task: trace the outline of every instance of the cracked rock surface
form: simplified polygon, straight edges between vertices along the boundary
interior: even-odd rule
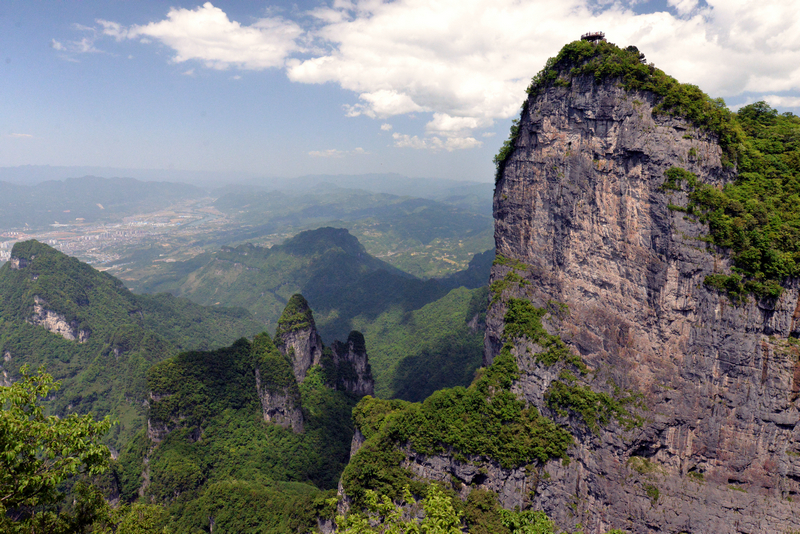
[[[800,529],[800,413],[796,404],[800,389],[800,350],[794,341],[800,334],[800,282],[789,280],[779,300],[749,301],[739,307],[703,284],[705,276],[731,268],[724,253],[700,239],[708,230],[667,205],[686,205],[686,193],[662,191],[665,171],[673,165],[694,172],[703,182],[721,186],[735,178],[735,170],[721,165],[721,150],[713,135],[680,118],[653,112],[653,94],[627,91],[613,81],[597,84],[590,77],[574,79],[570,87],[550,87],[531,99],[520,123],[520,135],[494,193],[496,254],[524,263],[514,270],[530,283],[515,285],[488,309],[485,363],[490,363],[502,345],[503,319],[508,297],[526,298],[540,308],[552,300],[567,304],[569,315],[544,321],[547,329],[561,336],[589,365],[595,385],[613,383],[626,390],[642,394],[644,425],[627,431],[614,422],[593,434],[573,418],[560,417],[547,408],[543,395],[559,370],[536,363],[520,340],[514,349],[522,375],[514,391],[558,422],[569,425],[577,439],[568,466],[553,460],[536,479],[535,492],[523,504],[545,511],[561,528],[574,529],[579,523],[587,534],[618,528],[638,533],[781,533]],[[505,472],[489,470],[485,484],[502,489]],[[512,492],[525,495],[530,485],[515,472]],[[491,281],[503,279],[513,266],[494,265]],[[436,467],[421,465],[426,477],[435,478]],[[501,503],[515,504],[501,491]],[[428,465],[446,460],[426,459]]]

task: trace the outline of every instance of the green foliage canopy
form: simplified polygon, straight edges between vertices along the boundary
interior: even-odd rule
[[[732,275],[717,274],[707,277],[706,284],[726,294],[735,302],[741,302],[749,292],[759,297],[779,297],[782,291],[781,283],[787,278],[800,275],[800,118],[790,113],[780,114],[762,101],[740,108],[735,118],[746,133],[740,145],[739,172],[735,180],[721,189],[701,182],[694,174],[675,166],[667,170],[662,188],[666,191],[687,191],[689,203],[685,208],[674,206],[709,226],[708,241],[730,251],[734,267]]]
[[[113,424],[108,417],[96,422],[91,415],[80,416],[73,414],[63,418],[45,415],[40,401],[60,386],[42,369],[32,376],[25,366],[21,371],[22,379],[9,386],[0,388],[0,495],[0,524],[5,532],[59,532],[91,523],[98,508],[96,500],[88,499],[81,504],[90,504],[71,513],[60,513],[59,509],[65,496],[62,483],[77,475],[93,476],[104,472],[108,467],[110,451],[100,440]]]

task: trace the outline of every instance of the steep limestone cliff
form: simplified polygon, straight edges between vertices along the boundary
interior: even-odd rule
[[[350,462],[342,477],[340,511],[360,503],[366,488],[396,494],[398,486],[440,481],[466,500],[475,489],[492,491],[504,508],[544,510],[561,530],[600,534],[614,528],[635,533],[782,533],[800,530],[797,496],[800,491],[800,413],[795,403],[800,394],[800,283],[796,278],[771,279],[783,292],[741,300],[707,285],[707,276],[732,273],[730,250],[713,246],[704,218],[686,208],[696,197],[666,182],[673,169],[683,169],[713,193],[737,179],[735,129],[729,111],[694,87],[681,85],[645,62],[636,48],[621,49],[603,42],[570,44],[535,78],[510,141],[501,149],[494,200],[496,252],[486,324],[484,368],[470,387],[439,391],[420,404],[411,405],[365,397],[353,412],[358,431]]]
[[[264,421],[273,423],[286,428],[291,428],[294,433],[301,433],[305,430],[301,402],[301,395],[291,367],[284,357],[276,351],[274,346],[267,333],[262,333],[255,337],[253,344],[253,352],[256,357],[255,368],[255,377],[257,394],[261,403]]]
[[[310,367],[320,364],[323,352],[323,343],[316,329],[312,313],[307,301],[301,294],[295,294],[290,299],[279,320],[275,336],[275,344],[282,353],[292,361],[295,377],[298,383],[302,383]]]
[[[527,402],[571,429],[576,438],[568,465],[549,461],[530,501],[566,529],[581,524],[588,534],[619,527],[634,532],[780,533],[800,529],[797,499],[800,488],[799,413],[796,402],[800,388],[800,350],[791,340],[800,336],[800,281],[786,280],[779,299],[753,299],[738,305],[704,284],[706,275],[731,269],[725,255],[702,239],[709,227],[690,220],[669,205],[686,205],[686,193],[667,194],[662,187],[667,169],[676,166],[695,173],[702,182],[720,186],[735,178],[735,169],[722,164],[723,152],[715,135],[678,116],[653,111],[661,99],[651,92],[625,90],[620,79],[572,76],[567,83],[548,84],[529,98],[520,121],[518,134],[496,186],[494,201],[498,258],[491,275],[495,296],[488,312],[485,363],[490,364],[503,346],[504,321],[512,298],[524,299],[543,309],[556,302],[566,304],[545,316],[545,328],[561,337],[590,367],[585,379],[594,390],[638,392],[645,407],[641,426],[628,429],[613,420],[591,432],[573,410],[555,410],[548,398],[563,366],[547,366],[534,358],[541,348],[528,340],[515,339],[513,351],[522,374],[513,389]],[[493,474],[487,484],[501,488],[504,474]]]
[[[369,363],[363,334],[357,331],[352,331],[349,335],[346,343],[335,341],[332,345],[332,370],[333,386],[337,389],[343,390],[358,396],[374,395],[374,381]],[[322,363],[328,364],[327,360]]]

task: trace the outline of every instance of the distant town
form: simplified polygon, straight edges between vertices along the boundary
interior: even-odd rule
[[[147,244],[171,241],[178,236],[186,237],[215,230],[229,222],[224,215],[211,206],[212,199],[187,200],[160,211],[132,216],[115,223],[86,223],[80,220],[67,224],[52,224],[48,228],[26,231],[0,231],[0,262],[9,261],[13,246],[16,242],[35,239],[95,266],[99,270],[105,270],[121,259],[125,250]],[[176,261],[175,258],[167,257],[160,261]]]

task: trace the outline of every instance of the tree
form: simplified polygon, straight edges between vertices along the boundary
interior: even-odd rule
[[[161,525],[169,518],[165,508],[157,504],[148,504],[139,502],[131,505],[123,505],[115,509],[108,509],[106,516],[95,523],[93,531],[96,534],[170,534],[169,528]]]
[[[367,490],[365,497],[367,504],[368,515],[354,513],[336,518],[337,527],[342,534],[461,534],[460,511],[456,511],[451,498],[444,493],[436,484],[429,485],[427,496],[422,502],[424,517],[420,519],[416,517],[419,507],[407,486],[404,490],[403,502],[395,504],[385,495],[380,498],[373,490]],[[409,520],[403,517],[409,515]]]
[[[3,532],[52,533],[84,531],[108,507],[98,490],[90,485],[80,484],[73,488],[71,504],[65,503],[65,484],[79,474],[88,477],[100,474],[108,468],[110,453],[108,448],[99,441],[113,424],[108,417],[96,422],[91,415],[70,415],[62,419],[53,415],[46,415],[39,401],[60,387],[42,367],[33,376],[25,365],[21,370],[22,379],[9,386],[0,388],[0,528]]]

